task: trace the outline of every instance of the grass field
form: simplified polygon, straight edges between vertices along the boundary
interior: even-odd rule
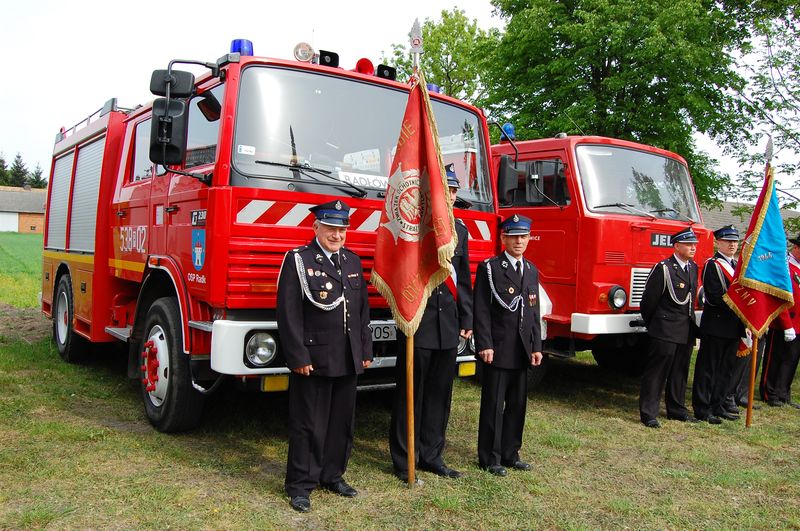
[[[32,307],[38,304],[37,296],[41,289],[42,251],[42,234],[24,234],[0,232],[0,297],[0,303],[5,303],[15,307]]]
[[[800,528],[800,411],[790,408],[764,408],[755,412],[753,428],[744,429],[744,421],[690,425],[665,420],[662,430],[645,429],[637,420],[638,381],[600,369],[586,352],[570,362],[553,362],[543,385],[530,393],[522,456],[534,464],[532,473],[513,472],[500,479],[478,469],[476,453],[479,387],[469,379],[456,381],[445,459],[449,465],[466,473],[460,480],[446,480],[421,471],[422,486],[409,490],[391,474],[387,437],[390,413],[388,393],[361,393],[357,400],[355,445],[346,478],[361,494],[352,501],[319,491],[312,495],[312,512],[303,516],[291,510],[282,489],[287,447],[286,395],[240,393],[230,384],[209,400],[202,426],[190,434],[166,435],[154,431],[145,419],[137,385],[125,378],[125,357],[110,352],[97,354],[82,365],[63,364],[48,337],[28,342],[0,334],[0,529],[35,528],[71,529],[142,528],[216,529],[291,528],[336,529],[418,528],[518,529],[669,528]]]

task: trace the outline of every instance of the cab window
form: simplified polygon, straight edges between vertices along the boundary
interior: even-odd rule
[[[571,201],[564,163],[558,158],[532,161],[527,163],[527,171],[518,173],[518,182],[517,189],[513,195],[513,205],[518,206],[564,206],[569,205]]]
[[[135,138],[131,178],[131,182],[135,182],[151,178],[153,175],[153,170],[154,166],[149,157],[151,122],[152,120],[148,119],[136,125],[135,132]]]
[[[215,163],[216,157],[221,109],[221,102],[223,101],[224,89],[223,85],[219,85],[193,98],[189,103],[187,146],[185,168],[190,168]]]

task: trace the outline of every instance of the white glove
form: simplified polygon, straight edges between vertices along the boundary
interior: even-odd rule
[[[744,337],[740,338],[742,343],[748,348],[752,348],[753,343],[752,338],[750,334],[749,334]]]
[[[785,330],[784,331],[784,338],[785,342],[790,342],[797,338],[794,328],[790,328]]]

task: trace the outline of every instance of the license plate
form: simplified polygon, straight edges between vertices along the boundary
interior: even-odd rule
[[[396,340],[396,326],[392,323],[386,323],[372,322],[370,326],[372,333],[372,339],[374,342],[383,341],[391,341]]]

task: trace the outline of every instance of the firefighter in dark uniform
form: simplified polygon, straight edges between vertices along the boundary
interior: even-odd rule
[[[661,427],[657,419],[661,394],[666,385],[665,402],[669,419],[687,422],[698,422],[693,416],[689,415],[685,403],[685,398],[690,362],[696,335],[696,324],[694,318],[694,307],[698,278],[697,265],[692,261],[698,240],[690,227],[671,236],[674,251],[673,255],[655,265],[647,279],[640,305],[642,317],[647,327],[650,343],[648,358],[642,378],[639,401],[641,423],[648,427],[655,428]]]
[[[793,291],[794,305],[781,313],[770,325],[766,338],[766,346],[764,354],[761,378],[759,389],[762,400],[772,407],[782,407],[785,403],[800,410],[800,404],[791,400],[791,388],[800,359],[800,338],[796,335],[800,327],[800,234],[796,237],[788,239],[792,246],[787,258],[790,279]]]
[[[696,359],[692,395],[692,404],[695,417],[711,424],[721,424],[721,419],[736,420],[739,416],[725,409],[725,398],[732,392],[735,385],[734,373],[748,358],[738,358],[737,354],[740,338],[745,337],[745,331],[743,323],[724,301],[723,297],[732,281],[736,264],[735,255],[738,247],[739,237],[738,231],[731,225],[720,228],[714,232],[717,249],[716,253],[706,261],[703,270],[703,281],[705,300],[700,326],[701,342]]]
[[[445,434],[449,418],[459,338],[468,339],[472,333],[472,290],[468,249],[468,231],[461,220],[456,220],[455,228],[458,242],[451,264],[451,277],[437,287],[429,297],[419,327],[414,336],[414,386],[415,458],[418,462],[418,468],[449,478],[459,478],[461,473],[445,465],[442,456],[445,445]],[[396,365],[397,383],[390,426],[389,443],[394,472],[403,482],[408,480],[407,446],[405,345],[402,341]],[[455,202],[459,183],[452,163],[446,169],[451,201]]]
[[[476,350],[482,362],[482,384],[478,441],[479,466],[497,476],[506,476],[508,467],[519,470],[531,470],[531,465],[521,460],[519,454],[521,448],[527,401],[527,368],[541,364],[542,346],[538,299],[539,285],[537,268],[522,256],[530,239],[530,219],[515,214],[501,223],[501,237],[505,252],[481,262],[477,271],[474,293],[474,329]]]
[[[278,284],[277,317],[283,355],[291,373],[289,379],[289,414],[288,425],[289,443],[285,489],[295,510],[306,512],[310,509],[310,493],[317,486],[346,497],[354,497],[358,493],[342,479],[351,453],[356,397],[356,377],[370,365],[372,358],[372,339],[369,327],[369,310],[367,288],[360,259],[356,254],[343,247],[349,222],[349,206],[338,200],[310,208],[316,218],[313,226],[316,236],[308,245],[288,252],[282,265]]]

